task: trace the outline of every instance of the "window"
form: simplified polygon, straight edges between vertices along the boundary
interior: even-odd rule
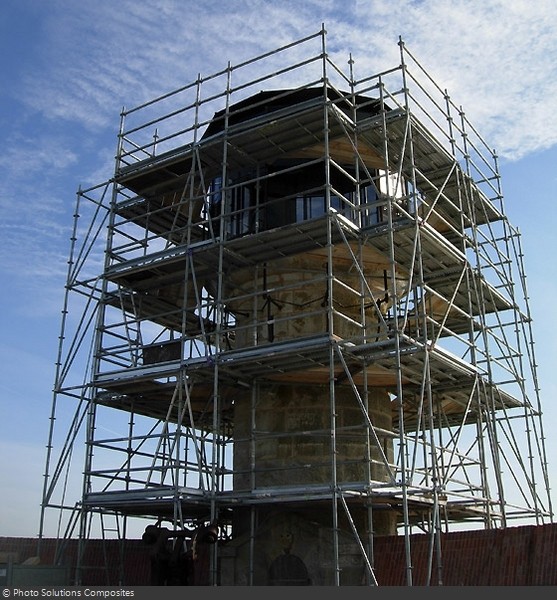
[[[225,198],[224,214],[225,230],[229,236],[236,237],[254,232],[255,226],[256,190],[254,184],[242,184],[229,179],[227,187],[223,189],[222,178],[218,177],[213,180],[210,187],[209,200],[211,221],[213,226],[213,231],[217,236],[220,229],[220,220],[223,198]]]

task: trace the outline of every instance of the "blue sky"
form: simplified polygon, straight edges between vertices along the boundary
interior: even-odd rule
[[[330,52],[340,64],[352,53],[358,74],[372,74],[398,64],[398,40],[401,35],[410,50],[465,111],[468,118],[499,155],[506,210],[513,225],[521,230],[534,327],[551,481],[557,481],[557,443],[551,436],[557,417],[556,397],[557,315],[553,303],[557,297],[557,216],[554,193],[557,181],[557,7],[554,0],[421,0],[311,0],[307,1],[243,0],[142,0],[3,0],[0,12],[0,128],[3,144],[0,160],[0,271],[1,277],[0,398],[2,413],[0,421],[0,536],[37,534],[53,381],[75,196],[78,186],[87,187],[111,178],[120,110],[214,72],[318,31],[325,22]]]

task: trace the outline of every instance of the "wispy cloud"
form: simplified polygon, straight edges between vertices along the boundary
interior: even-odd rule
[[[464,0],[455,4],[440,0],[405,0],[387,4],[381,0],[345,2],[274,2],[259,0],[238,0],[231,5],[213,1],[201,3],[160,0],[140,3],[122,0],[115,11],[113,3],[106,0],[76,4],[67,0],[59,0],[45,22],[47,47],[44,61],[52,66],[38,72],[27,72],[22,90],[27,104],[50,119],[66,119],[92,128],[117,125],[113,122],[122,103],[136,103],[195,79],[198,73],[207,74],[226,66],[228,59],[235,63],[318,30],[323,20],[328,28],[332,51],[340,56],[353,53],[361,69],[381,70],[397,59],[397,39],[400,34],[420,60],[459,101],[485,134],[493,137],[501,153],[513,158],[557,142],[557,125],[547,120],[547,108],[557,93],[555,66],[557,62],[557,13],[553,0],[542,0],[534,5],[524,0]]]
[[[132,106],[225,68],[313,33],[326,24],[328,51],[335,62],[344,66],[352,54],[358,78],[399,64],[399,35],[421,63],[450,94],[501,157],[511,160],[557,144],[557,121],[553,118],[557,93],[557,11],[553,0],[541,0],[533,4],[524,0],[463,0],[459,3],[442,0],[403,0],[388,4],[384,0],[306,1],[237,0],[228,4],[215,0],[200,2],[172,0],[120,0],[117,6],[110,0],[85,1],[53,0],[48,8],[33,13],[37,31],[29,32],[29,54],[10,90],[10,100],[18,103],[17,118],[7,125],[4,138],[9,141],[1,158],[0,207],[4,212],[0,250],[4,269],[17,274],[26,260],[37,273],[59,275],[60,252],[67,246],[74,192],[78,185],[92,185],[111,176],[119,114],[123,105]],[[12,252],[15,243],[23,252]]]
[[[5,141],[7,142],[0,157],[0,166],[7,177],[20,179],[27,177],[33,177],[40,173],[42,176],[58,169],[64,169],[76,163],[77,157],[75,150],[70,147],[73,141],[65,140],[58,136],[45,135],[41,130],[38,134],[29,132],[28,134],[18,133]]]
[[[345,67],[352,54],[357,78],[395,66],[399,61],[398,36],[463,110],[485,138],[507,162],[557,145],[557,12],[555,0],[399,0],[390,3],[385,0],[201,0],[48,0],[7,0],[2,4],[0,61],[9,68],[10,80],[0,91],[6,102],[0,113],[4,141],[0,161],[0,270],[4,283],[4,319],[22,320],[9,329],[14,337],[0,347],[5,373],[3,393],[23,420],[17,423],[4,415],[12,430],[31,436],[33,418],[47,421],[41,390],[48,390],[52,376],[49,368],[29,355],[14,352],[19,343],[37,352],[40,344],[56,345],[76,188],[100,183],[112,175],[119,114],[123,106],[130,107],[225,68],[319,31],[323,22],[328,30],[327,49],[334,62]],[[38,507],[44,448],[11,441],[4,435],[1,456],[18,456],[18,462],[4,461],[2,478],[4,494],[0,526],[1,534],[34,535],[37,523],[21,524],[19,508],[32,515]],[[547,263],[541,260],[532,271],[539,281],[547,280]],[[553,290],[543,284],[539,309]],[[553,232],[547,210],[543,215],[546,231]],[[6,387],[9,381],[25,381],[25,387]],[[549,344],[541,359],[550,361],[552,349]],[[543,320],[544,330],[555,329],[552,320]],[[101,269],[102,251],[92,256]],[[21,478],[21,463],[32,465]]]

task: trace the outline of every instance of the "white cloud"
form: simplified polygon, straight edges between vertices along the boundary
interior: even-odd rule
[[[352,0],[348,2],[238,0],[224,5],[216,0],[202,2],[170,0],[120,0],[117,10],[111,0],[84,1],[56,0],[37,18],[42,30],[29,38],[34,59],[27,62],[12,90],[19,98],[22,114],[5,130],[7,143],[1,159],[0,208],[3,212],[0,252],[4,273],[35,275],[34,281],[45,285],[50,278],[59,285],[70,233],[72,208],[78,185],[89,186],[111,178],[119,115],[122,105],[132,106],[225,68],[229,60],[234,65],[318,31],[323,22],[328,32],[327,49],[334,61],[345,69],[350,55],[355,59],[355,77],[362,77],[399,64],[398,38],[401,34],[409,50],[448,92],[501,157],[511,160],[557,144],[557,121],[553,117],[557,92],[557,35],[557,14],[553,0],[542,0],[534,5],[524,0],[463,0],[457,3],[440,0],[401,0],[393,4],[380,0]]]
[[[398,38],[401,34],[409,49],[460,106],[489,143],[507,160],[530,154],[557,144],[556,100],[557,96],[557,11],[553,0],[461,0],[453,3],[447,0],[286,0],[278,2],[274,0],[152,0],[49,0],[48,8],[32,0],[20,0],[41,30],[28,32],[25,60],[6,94],[19,103],[17,117],[10,122],[3,116],[4,147],[0,160],[0,267],[9,285],[8,318],[23,317],[17,333],[17,343],[27,344],[45,335],[43,315],[59,317],[65,277],[75,191],[79,184],[93,185],[111,176],[119,113],[123,105],[129,107],[225,68],[229,60],[233,65],[318,31],[323,22],[328,32],[327,47],[333,59],[345,68],[349,54],[353,55],[358,78],[399,64]],[[35,535],[37,522],[22,523],[19,514],[37,514],[44,458],[41,433],[40,446],[3,442],[1,456],[18,456],[18,462],[3,461],[1,479],[3,483],[0,535]],[[11,381],[24,381],[30,372],[36,382],[38,367],[31,356],[15,355],[12,345],[0,348],[12,361],[2,361]],[[26,387],[19,404],[35,396]],[[4,395],[12,399],[17,390],[3,388]],[[26,373],[14,379],[15,365]],[[42,375],[48,390],[52,376]],[[58,326],[50,339],[55,347]],[[541,358],[549,362],[551,348]],[[21,474],[21,464],[31,465]],[[22,415],[31,422],[27,409]],[[32,434],[25,421],[26,435]]]
[[[117,127],[116,114],[123,104],[139,102],[222,68],[231,60],[233,64],[317,31],[324,20],[331,52],[345,58],[353,52],[360,77],[363,69],[382,70],[398,60],[397,38],[400,34],[422,64],[436,76],[485,135],[492,138],[500,153],[514,157],[553,145],[557,140],[557,125],[548,119],[548,109],[557,91],[555,68],[557,61],[557,13],[553,0],[542,0],[534,5],[524,0],[464,0],[458,3],[441,0],[402,0],[393,4],[380,0],[347,2],[272,2],[265,0],[242,0],[231,3],[158,0],[140,3],[122,0],[115,11],[113,3],[105,1],[76,3],[59,0],[47,20],[47,44],[44,62],[52,62],[52,68],[27,73],[24,89],[27,103],[51,119],[66,119],[91,127]]]
[[[504,0],[447,2],[440,0],[418,2],[406,1],[398,2],[393,12],[381,12],[382,2],[360,2],[359,13],[363,29],[380,29],[379,45],[373,35],[371,54],[376,51],[381,57],[387,38],[400,34],[411,51],[443,88],[447,88],[453,100],[462,105],[468,117],[501,155],[516,158],[537,150],[547,148],[557,143],[557,122],[547,116],[554,111],[557,88],[556,66],[557,62],[557,39],[554,34],[557,27],[557,13],[554,2],[543,0],[534,4],[521,0],[509,2]],[[365,43],[359,35],[358,54],[366,55]]]
[[[58,135],[46,135],[41,131],[36,135],[19,134],[12,139],[7,140],[0,158],[0,166],[7,177],[21,179],[39,173],[44,174],[55,170],[64,169],[74,164],[77,160],[76,152],[70,147],[70,141]]]
[[[1,269],[20,285],[28,303],[36,296],[36,290],[53,290],[64,278],[76,189],[80,185],[87,187],[111,178],[119,117],[123,104],[129,107],[226,68],[229,60],[233,66],[318,31],[323,23],[327,30],[327,50],[335,62],[345,69],[350,53],[355,60],[355,77],[362,77],[399,64],[398,38],[400,34],[411,52],[449,93],[456,104],[462,104],[469,119],[503,158],[512,159],[553,146],[557,141],[557,121],[553,118],[557,93],[557,35],[557,13],[553,0],[541,0],[534,5],[524,0],[463,0],[459,3],[442,0],[401,0],[395,3],[382,0],[306,1],[237,0],[226,4],[216,0],[202,2],[170,0],[120,0],[117,9],[111,0],[90,0],[78,3],[68,0],[52,0],[48,9],[35,14],[40,31],[28,31],[29,57],[10,91],[19,99],[19,114],[6,126],[4,152],[0,157]],[[277,57],[276,68],[284,66]]]

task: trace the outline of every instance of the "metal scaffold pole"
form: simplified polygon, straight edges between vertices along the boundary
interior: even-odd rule
[[[443,557],[445,535],[464,527],[494,529],[529,520],[539,524],[553,521],[532,332],[520,238],[505,216],[497,159],[462,111],[399,40],[400,64],[356,79],[352,54],[346,71],[332,61],[324,23],[319,32],[214,73],[122,113],[114,175],[108,182],[79,192],[72,235],[47,451],[39,540],[44,539],[50,509],[65,515],[66,538],[78,535],[80,557],[76,582],[89,586],[100,579],[85,551],[100,521],[107,567],[104,580],[126,581],[126,544],[135,536],[153,585],[370,585],[448,585],[451,569]],[[85,461],[79,490],[69,502],[62,475],[74,451]],[[400,541],[401,557],[394,566],[375,550],[383,538]],[[54,427],[63,400],[79,405],[66,433]],[[119,543],[118,570],[109,548]],[[104,519],[115,518],[114,536]]]

